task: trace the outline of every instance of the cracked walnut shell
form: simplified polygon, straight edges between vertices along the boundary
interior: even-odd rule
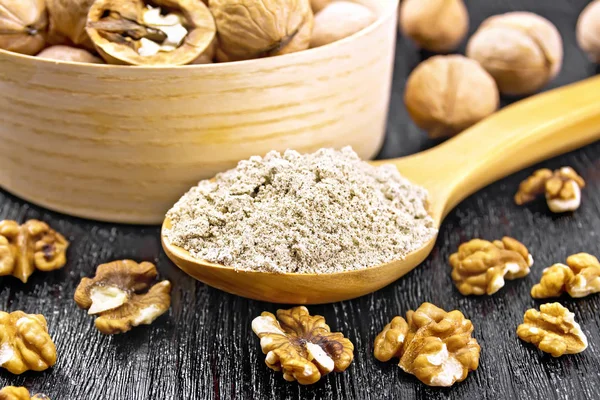
[[[252,321],[252,330],[260,339],[261,348],[266,357],[265,361],[268,367],[276,371],[282,371],[284,379],[288,381],[297,381],[301,384],[306,385],[316,383],[324,375],[333,371],[340,372],[346,370],[353,360],[354,345],[340,333],[332,332],[322,316],[311,316],[306,307],[300,306],[287,310],[277,310],[277,317],[270,313],[264,312]]]
[[[449,260],[453,269],[451,276],[460,293],[464,295],[490,295],[496,292],[505,285],[505,279],[514,279],[521,278],[529,274],[530,268],[533,264],[533,258],[524,245],[513,238],[506,237],[492,242],[479,239],[474,239],[459,246],[458,252],[451,255]]]
[[[460,55],[435,56],[419,64],[408,77],[404,99],[405,104],[410,115],[416,125],[427,132],[431,138],[437,138],[453,136],[478,122],[496,111],[499,105],[499,93],[493,78],[476,62]]]
[[[219,47],[217,51],[217,60],[222,61],[237,61],[285,54],[304,50],[309,48],[314,22],[314,17],[309,0],[266,0],[258,2],[251,0],[211,0],[209,6],[216,22]]]
[[[477,370],[479,363],[480,347],[477,342],[472,336],[473,328],[471,321],[466,319],[462,313],[456,310],[448,313],[430,303],[424,303],[415,311],[408,311],[406,320],[400,317],[395,317],[375,339],[374,350],[375,357],[381,361],[387,361],[393,357],[400,357],[399,365],[406,372],[414,375],[422,382],[430,386],[448,387],[465,379],[470,371]]]
[[[0,49],[31,55],[38,53],[44,46],[46,41],[45,37],[48,23],[48,18],[45,0],[0,0]]]
[[[529,309],[524,316],[524,323],[517,328],[517,334],[520,339],[533,344],[543,351],[550,354],[554,357],[558,357],[564,354],[575,354],[583,351],[588,347],[588,342],[578,323],[575,322],[573,313],[558,303],[548,303],[540,306],[540,311],[533,309]]]
[[[60,234],[49,227],[46,223],[36,220],[29,220],[21,225],[11,220],[2,220],[0,224],[0,276],[11,275],[26,283],[28,279],[36,269],[42,271],[52,271],[63,267],[66,263],[66,252],[69,242]]]
[[[596,257],[586,253],[578,253],[567,258],[567,265],[559,263],[545,269],[539,283],[533,286],[531,293],[532,297],[537,298],[542,298],[557,297],[566,291],[572,298],[580,298],[591,294],[600,292],[600,263]]]
[[[558,30],[549,20],[530,12],[511,12],[494,16],[485,20],[468,42],[466,52],[467,56],[479,62],[495,79],[501,93],[512,95],[520,95],[529,94],[536,91],[545,85],[557,75],[561,69],[563,57],[563,46],[561,36]]]
[[[547,204],[551,211],[555,213],[574,211],[579,208],[581,201],[581,191],[585,186],[585,181],[570,167],[563,167],[553,172],[548,169],[540,169],[521,183],[514,198],[516,205],[522,205],[531,201],[543,193],[545,193]]]
[[[19,311],[8,313],[0,311],[0,366],[6,369],[13,374],[20,374],[28,370],[39,371],[45,370],[52,366],[56,363],[56,348],[48,333],[48,329],[46,319],[41,315],[29,314]]]
[[[22,387],[6,386],[0,390],[0,400],[51,400],[46,395],[42,394],[37,394],[31,397],[29,392],[26,388]]]
[[[96,329],[105,334],[111,334],[124,333],[141,324],[150,324],[157,318],[168,310],[170,306],[170,294],[171,286],[169,281],[162,281],[150,287],[151,283],[157,278],[157,271],[154,265],[148,262],[137,263],[131,260],[120,260],[98,266],[94,279],[83,278],[76,290],[74,300],[80,308],[87,309],[89,315],[98,315],[95,322]]]
[[[108,63],[131,65],[175,66],[189,64],[200,57],[205,51],[210,51],[216,32],[215,22],[208,8],[203,2],[194,0],[96,0],[88,13],[87,31],[98,52]]]

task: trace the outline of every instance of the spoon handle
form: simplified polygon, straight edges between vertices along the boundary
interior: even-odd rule
[[[540,94],[518,102],[503,109],[451,139],[432,149],[418,154],[393,161],[402,173],[403,168],[420,168],[418,181],[428,188],[438,208],[432,211],[442,218],[462,200],[474,192],[501,178],[544,159],[572,150],[600,139],[600,75],[574,84]]]

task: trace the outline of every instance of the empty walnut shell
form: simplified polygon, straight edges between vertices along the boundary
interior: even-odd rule
[[[212,16],[206,5],[202,2],[194,0],[155,0],[151,2],[139,0],[97,0],[91,8],[88,16],[87,31],[100,55],[109,63],[114,64],[137,65],[154,65],[159,66],[188,64],[199,58],[210,46],[216,34],[216,27]],[[183,20],[178,28],[184,27],[187,32],[182,40],[169,51],[158,51],[144,55],[140,54],[144,43],[156,43],[167,40],[170,36],[166,29],[151,25],[145,18],[149,5],[160,8],[161,14],[174,15]]]
[[[95,56],[86,50],[68,46],[56,45],[45,49],[37,55],[37,57],[61,61],[73,62],[88,63],[103,63],[103,60]]]
[[[45,46],[45,36],[48,23],[48,18],[46,6],[44,0],[0,0],[0,49],[3,49],[24,54],[33,55],[39,52]]]
[[[95,0],[46,0],[50,19],[49,30],[49,41],[53,44],[71,44],[93,50],[94,46],[85,30],[88,12]]]
[[[210,10],[214,16],[217,27],[219,46],[216,57],[220,61],[233,61],[280,55],[304,50],[309,47],[314,21],[310,0],[264,0],[259,2],[252,0],[210,0]]]

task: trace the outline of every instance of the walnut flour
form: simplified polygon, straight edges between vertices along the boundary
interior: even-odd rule
[[[361,269],[402,258],[431,239],[436,232],[433,222],[425,210],[426,191],[403,178],[393,165],[372,166],[361,160],[349,146],[340,151],[322,149],[312,154],[302,155],[290,149],[283,154],[273,151],[262,157],[256,156],[240,162],[236,168],[217,175],[213,181],[205,180],[189,190],[167,214],[173,225],[165,234],[168,241],[189,251],[193,257],[240,269],[285,273],[328,273]]]

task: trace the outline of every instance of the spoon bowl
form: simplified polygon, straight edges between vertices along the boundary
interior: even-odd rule
[[[429,191],[428,210],[438,228],[448,212],[466,197],[485,186],[516,171],[542,160],[577,148],[600,139],[600,76],[528,98],[503,109],[435,148],[403,158],[370,162],[374,165],[394,164],[403,176]],[[167,217],[163,223],[162,243],[167,256],[180,268],[193,277],[209,285],[233,294],[267,302],[295,304],[316,304],[334,302],[355,298],[370,293],[388,285],[418,266],[429,254],[435,245],[435,238],[402,259],[360,270],[323,274],[274,273],[240,270],[194,258],[185,250],[166,241],[164,230],[170,229],[171,223]]]

